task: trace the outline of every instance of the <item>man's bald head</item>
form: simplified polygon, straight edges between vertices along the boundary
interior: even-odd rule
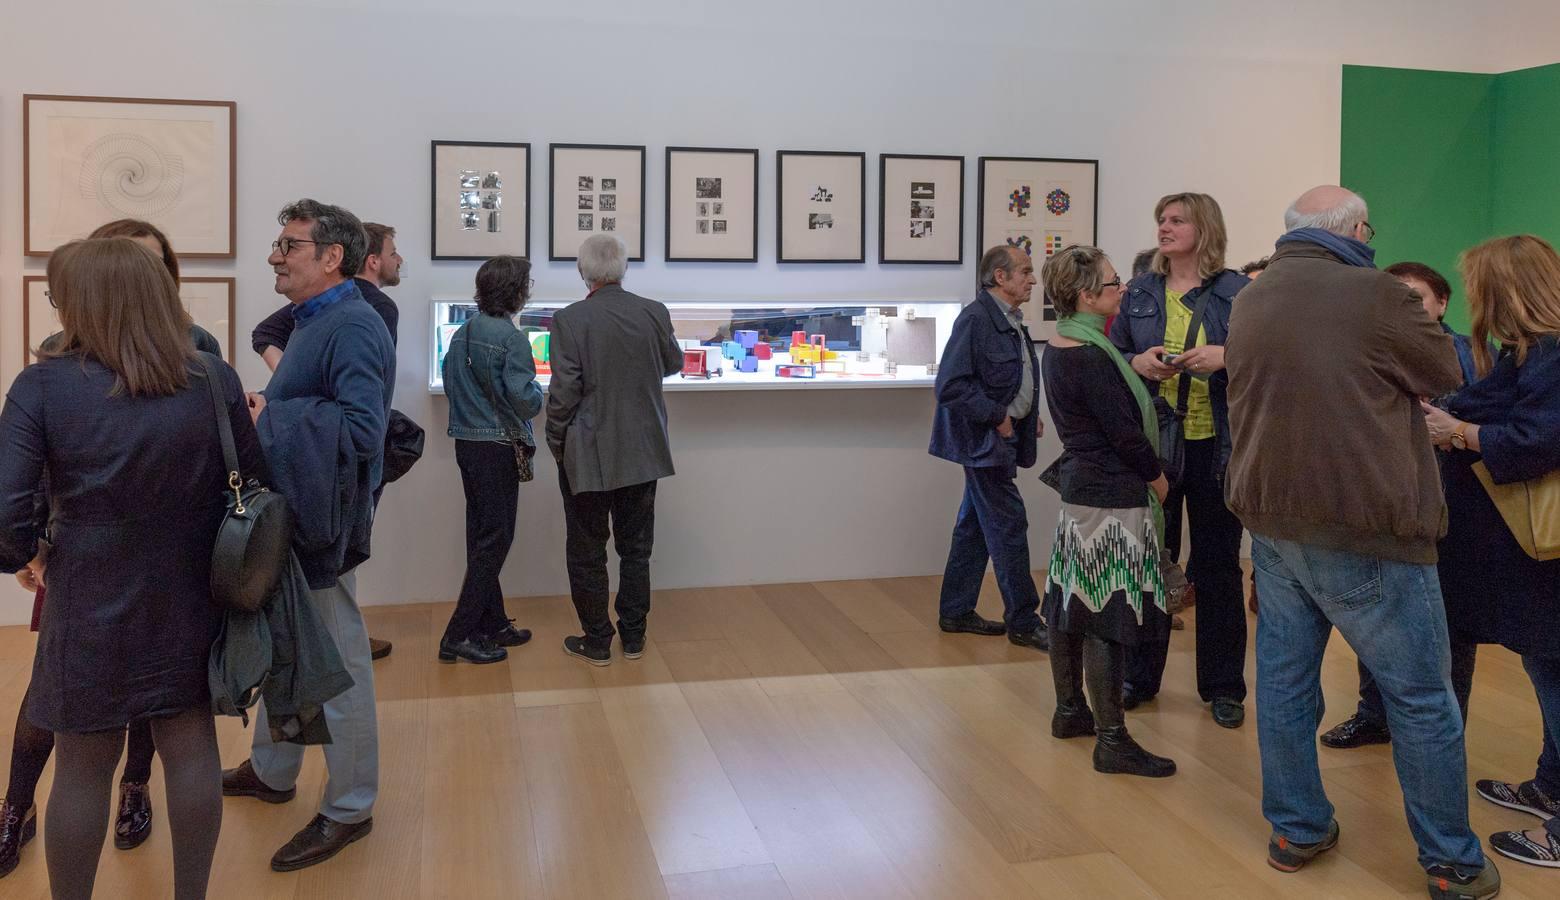
[[[1368,217],[1368,209],[1363,198],[1351,191],[1336,185],[1322,185],[1308,190],[1291,204],[1284,217],[1286,230],[1316,227],[1344,237],[1357,237]]]

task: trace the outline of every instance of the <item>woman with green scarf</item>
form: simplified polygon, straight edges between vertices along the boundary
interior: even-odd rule
[[[1093,763],[1096,771],[1165,778],[1177,771],[1174,761],[1144,751],[1126,732],[1122,702],[1126,647],[1163,639],[1171,627],[1159,565],[1163,517],[1162,502],[1169,489],[1158,459],[1158,425],[1148,390],[1104,335],[1105,320],[1119,309],[1123,293],[1122,280],[1105,254],[1094,247],[1069,246],[1045,261],[1042,282],[1060,318],[1057,335],[1046,350],[1041,363],[1045,397],[1064,452],[1054,469],[1063,503],[1048,571],[1042,609],[1051,633],[1051,660],[1058,701],[1051,729],[1056,738],[1096,735]],[[1085,700],[1085,681],[1094,709]]]

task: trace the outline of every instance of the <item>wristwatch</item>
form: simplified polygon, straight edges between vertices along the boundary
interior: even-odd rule
[[[1466,450],[1468,446],[1465,433],[1469,423],[1465,422],[1460,422],[1456,427],[1450,436],[1450,443],[1455,449]]]

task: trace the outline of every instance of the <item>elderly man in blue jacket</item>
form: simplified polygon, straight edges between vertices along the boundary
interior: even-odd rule
[[[1033,260],[1020,249],[1000,245],[986,252],[979,263],[980,293],[956,318],[936,378],[937,405],[929,453],[964,466],[965,491],[955,524],[941,591],[939,624],[942,631],[992,635],[1006,633],[1013,644],[1047,651],[1049,638],[1038,612],[1039,596],[1030,569],[1025,506],[1015,483],[1017,468],[1034,466],[1042,423],[1039,417],[1039,364],[1020,307],[1029,300],[1036,281]],[[1004,623],[984,619],[974,610],[989,558],[1004,602]]]

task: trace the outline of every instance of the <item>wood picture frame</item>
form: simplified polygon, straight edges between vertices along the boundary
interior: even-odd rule
[[[180,294],[195,323],[211,333],[223,346],[223,357],[230,364],[236,364],[237,337],[236,324],[236,279],[232,277],[202,276],[183,276],[179,282]],[[22,310],[23,366],[33,362],[38,345],[61,328],[57,314],[44,293],[47,289],[47,277],[43,275],[27,275],[23,277]]]

